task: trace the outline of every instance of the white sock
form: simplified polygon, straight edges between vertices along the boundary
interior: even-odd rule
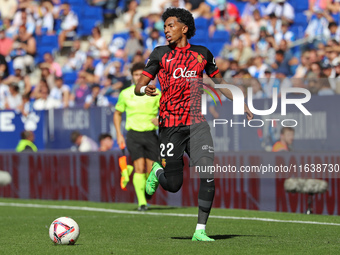
[[[205,230],[206,226],[205,224],[197,224],[196,229],[197,230]]]
[[[160,168],[156,170],[155,173],[156,177],[158,178],[157,172],[161,170],[163,170],[163,168]]]

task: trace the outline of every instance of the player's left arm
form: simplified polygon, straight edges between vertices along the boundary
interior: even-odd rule
[[[217,65],[216,64],[215,59],[211,52],[207,49],[206,50],[206,58],[207,62],[205,68],[206,73],[210,76],[209,77],[213,79],[214,83],[219,83],[224,82],[222,83],[226,84],[228,83],[224,81],[222,76],[218,69]],[[225,95],[228,99],[233,100],[233,96],[230,90],[226,88],[221,88],[220,91],[221,91],[223,95]],[[247,105],[245,103],[244,107],[244,111],[247,115],[247,119],[250,120],[253,118],[253,114],[249,109]]]
[[[233,100],[233,96],[231,92],[228,88],[220,88],[219,90],[221,91],[223,95],[227,97],[228,99]],[[213,76],[214,83],[219,83],[223,82],[223,83],[227,84],[226,80],[225,82],[220,72],[219,72]],[[249,120],[253,119],[253,114],[249,109],[246,103],[244,105],[244,111],[247,115],[247,119]]]

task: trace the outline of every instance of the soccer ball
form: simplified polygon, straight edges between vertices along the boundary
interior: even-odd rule
[[[68,217],[60,217],[52,222],[49,229],[49,234],[50,238],[54,243],[59,244],[63,244],[74,245],[77,240],[79,236],[79,227],[77,223],[72,219]]]

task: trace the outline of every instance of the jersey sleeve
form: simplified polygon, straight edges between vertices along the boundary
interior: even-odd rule
[[[150,78],[150,79],[154,79],[158,72],[159,72],[160,66],[159,49],[157,48],[156,47],[150,55],[145,68],[144,69],[143,74]]]
[[[207,62],[205,68],[205,70],[208,76],[211,77],[215,76],[219,71],[217,65],[216,67],[215,59],[211,52],[207,49],[207,56],[206,58]]]
[[[115,109],[119,111],[120,112],[124,112],[126,108],[126,104],[124,95],[124,91],[122,91],[119,95],[117,103],[115,106]]]

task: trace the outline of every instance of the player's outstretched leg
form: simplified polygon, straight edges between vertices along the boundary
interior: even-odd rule
[[[206,224],[209,216],[213,201],[215,192],[215,187],[214,178],[213,174],[208,178],[203,178],[208,176],[200,177],[200,186],[198,198],[199,211],[198,214],[198,221],[195,232],[192,238],[193,241],[216,241],[213,239],[208,237],[205,231]],[[197,165],[213,165],[213,160],[209,158],[205,157],[200,159]]]
[[[174,164],[169,164],[173,166],[171,173],[166,176],[163,167],[158,162],[154,162],[152,169],[146,183],[146,193],[150,195],[154,194],[159,184],[161,185],[163,189],[170,192],[175,193],[181,188],[183,181],[183,171],[182,164],[181,162],[177,162]]]
[[[153,195],[157,189],[159,184],[158,177],[157,179],[156,172],[159,170],[164,171],[162,167],[159,162],[154,162],[152,168],[152,169],[146,181],[146,193],[149,195]]]

